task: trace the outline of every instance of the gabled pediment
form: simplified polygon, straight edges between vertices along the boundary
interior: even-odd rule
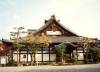
[[[54,15],[52,16],[51,17],[49,20],[45,20],[45,22],[44,26],[43,26],[33,34],[36,35],[41,35],[43,33],[47,35],[48,35],[52,36],[50,35],[57,36],[78,36],[78,35],[74,33],[67,28],[66,28],[62,25],[58,22],[60,21],[57,21]]]

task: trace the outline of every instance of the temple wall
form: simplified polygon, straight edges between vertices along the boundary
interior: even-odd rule
[[[39,62],[45,62],[46,61],[46,62],[49,62],[49,61],[55,61],[56,60],[56,54],[49,54],[48,51],[43,51],[43,53],[41,53],[39,50],[35,55],[35,60]],[[18,55],[18,58],[20,60],[20,62],[30,62],[31,61],[31,57],[30,54],[28,54],[26,51],[24,51]],[[17,52],[15,51],[13,55],[13,59],[16,61],[17,61]],[[34,60],[34,57],[33,60]],[[42,59],[42,58],[44,58]],[[20,58],[20,59],[19,58]]]

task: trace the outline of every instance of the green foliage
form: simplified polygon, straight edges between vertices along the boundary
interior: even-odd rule
[[[13,47],[18,49],[21,48],[22,45],[18,43],[13,43]]]
[[[90,48],[90,50],[93,54],[95,57],[96,58],[98,58],[96,59],[100,58],[100,48]]]
[[[56,53],[57,51],[60,56],[64,56],[64,53],[66,49],[66,44],[64,43],[60,43],[62,44],[57,45],[55,49],[56,49]]]
[[[7,64],[5,65],[10,66],[16,66],[17,64],[18,63],[14,60],[9,60]]]
[[[66,44],[64,43],[62,43],[58,45],[55,47],[55,49],[57,53],[57,55],[58,53],[61,58],[61,64],[63,64],[64,60],[65,52],[66,48]]]
[[[45,48],[49,46],[49,40],[48,36],[47,36],[43,34],[39,37],[38,38],[38,43],[41,45],[39,46]]]
[[[74,57],[72,57],[70,61],[71,63],[75,63],[76,62],[76,58]]]
[[[32,50],[32,53],[36,53],[36,51],[40,48],[44,48],[48,47],[49,43],[48,45],[48,37],[43,34],[40,36],[34,36],[32,35],[27,37],[26,40],[27,43],[29,48]]]
[[[72,61],[70,62],[75,64],[77,62],[77,58],[76,55],[77,57],[76,51],[73,51],[72,57],[70,61]]]
[[[58,46],[60,50],[62,57],[65,53],[64,54],[66,47],[67,46],[63,43],[60,43],[62,44],[58,44],[60,45]]]
[[[32,54],[32,60],[34,59],[35,62],[35,55],[39,48],[45,48],[49,45],[48,41],[48,37],[44,35],[38,36],[37,36],[30,35],[26,37],[26,42],[29,49],[30,47],[30,49],[32,53],[31,56]],[[31,63],[31,65],[33,65],[33,60]],[[33,57],[34,57],[34,58],[33,59]]]

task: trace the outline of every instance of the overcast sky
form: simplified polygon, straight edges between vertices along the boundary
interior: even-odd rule
[[[99,38],[100,40],[100,0],[0,0],[0,39],[2,38],[9,39],[9,32],[14,30],[11,28],[15,27],[19,27],[22,26],[26,28],[27,29],[37,29],[43,25],[44,25],[44,21],[45,19],[49,19],[51,16],[51,15],[55,14],[57,20],[60,20],[60,23],[64,25],[64,26],[68,28],[77,34],[81,36],[92,37]]]

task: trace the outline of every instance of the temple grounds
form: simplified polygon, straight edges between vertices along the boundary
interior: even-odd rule
[[[46,65],[44,66],[45,65],[37,66],[27,66],[13,67],[0,67],[0,72],[100,72],[100,64],[89,64],[85,65],[75,65],[61,66],[56,66]]]

